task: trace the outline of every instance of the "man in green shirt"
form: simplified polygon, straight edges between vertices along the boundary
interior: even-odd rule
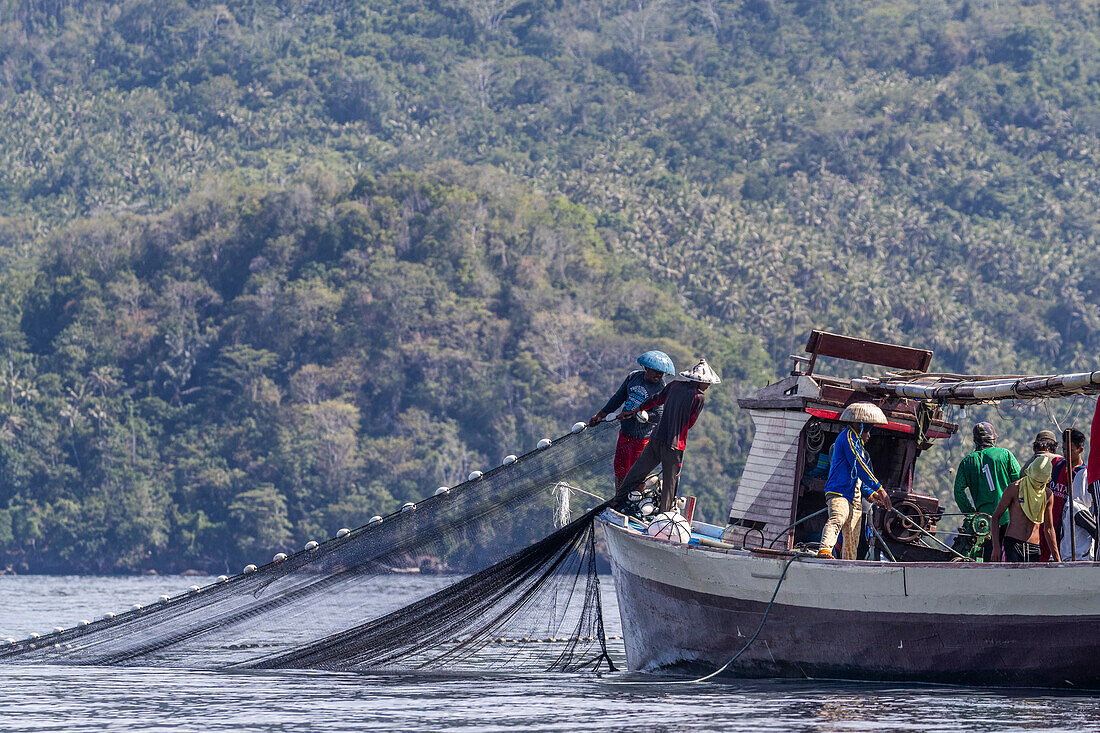
[[[998,437],[991,423],[981,422],[973,427],[974,451],[967,455],[960,464],[954,486],[954,496],[961,511],[965,513],[981,512],[992,516],[1006,488],[1021,477],[1021,467],[1014,455],[1008,450],[995,446]],[[998,528],[999,546],[1003,546],[1004,533],[1008,525],[1008,513],[1005,513]],[[996,558],[991,557],[993,542],[988,538],[983,546],[983,557],[986,562]]]

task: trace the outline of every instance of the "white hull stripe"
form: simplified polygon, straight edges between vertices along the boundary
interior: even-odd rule
[[[883,563],[821,560],[809,558],[792,563],[775,602],[780,604],[841,611],[892,612],[903,614],[1081,616],[1100,614],[1100,564],[1086,563],[1067,564]],[[760,555],[738,550],[724,550],[679,544],[639,534],[604,520],[605,534],[612,563],[636,576],[689,591],[765,603],[771,597],[787,557]]]

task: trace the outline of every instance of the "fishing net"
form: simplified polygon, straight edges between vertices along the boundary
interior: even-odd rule
[[[540,660],[538,666],[553,670],[571,671],[590,667],[597,670],[604,661],[614,670],[606,649],[595,561],[594,518],[601,505],[534,545],[436,594],[392,613],[338,634],[242,665],[249,668],[304,668],[347,671],[362,671],[399,666],[422,668],[493,664],[508,645],[523,650],[524,663]],[[591,655],[592,642],[600,645],[597,655]],[[520,629],[535,635],[516,636]],[[554,645],[529,647],[530,643]],[[557,630],[569,631],[557,638]],[[573,603],[579,590],[580,603]]]
[[[492,668],[577,670],[609,663],[603,626],[592,519],[610,489],[615,426],[606,423],[565,436],[467,482],[345,534],[231,578],[113,616],[0,647],[0,663],[26,663],[210,667],[312,668],[337,670],[412,669],[482,670]],[[418,581],[414,590],[403,571],[420,563],[461,571]],[[590,508],[577,519],[576,504]]]

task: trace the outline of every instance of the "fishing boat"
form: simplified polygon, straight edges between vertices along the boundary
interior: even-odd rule
[[[600,517],[615,581],[629,668],[639,671],[675,667],[725,671],[736,676],[857,679],[1100,689],[1100,655],[1092,634],[1100,620],[1100,563],[1024,564],[972,562],[990,527],[988,515],[972,515],[963,520],[971,535],[948,545],[937,530],[945,515],[936,498],[913,492],[913,478],[920,453],[958,430],[941,412],[944,403],[969,404],[1001,399],[1065,396],[1100,393],[1100,372],[1071,375],[980,377],[928,373],[931,351],[813,331],[804,356],[795,356],[790,376],[738,401],[754,420],[755,436],[725,527],[694,521],[689,533],[652,536],[645,521],[608,509]],[[861,539],[860,561],[819,558],[803,549],[823,527],[824,484],[829,446],[844,428],[838,418],[846,405],[867,400],[882,408],[889,422],[875,428],[867,446],[878,477],[900,511],[887,514],[878,508],[870,519],[872,540]],[[843,379],[815,374],[820,356],[891,369],[882,377]]]

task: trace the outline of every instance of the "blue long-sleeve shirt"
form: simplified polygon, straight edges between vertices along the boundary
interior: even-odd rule
[[[857,480],[861,483],[861,493],[865,498],[882,486],[871,469],[870,458],[860,437],[851,427],[847,427],[836,440],[833,446],[829,473],[825,486],[826,500],[832,493],[853,502]]]
[[[621,406],[626,410],[635,410],[644,402],[659,394],[665,386],[663,380],[653,383],[646,381],[644,370],[635,370],[628,375],[617,391],[608,401],[600,411],[604,414],[609,414]],[[623,435],[629,438],[648,438],[660,421],[663,408],[658,406],[651,409],[648,422],[643,423],[636,418],[620,421],[620,428]]]

